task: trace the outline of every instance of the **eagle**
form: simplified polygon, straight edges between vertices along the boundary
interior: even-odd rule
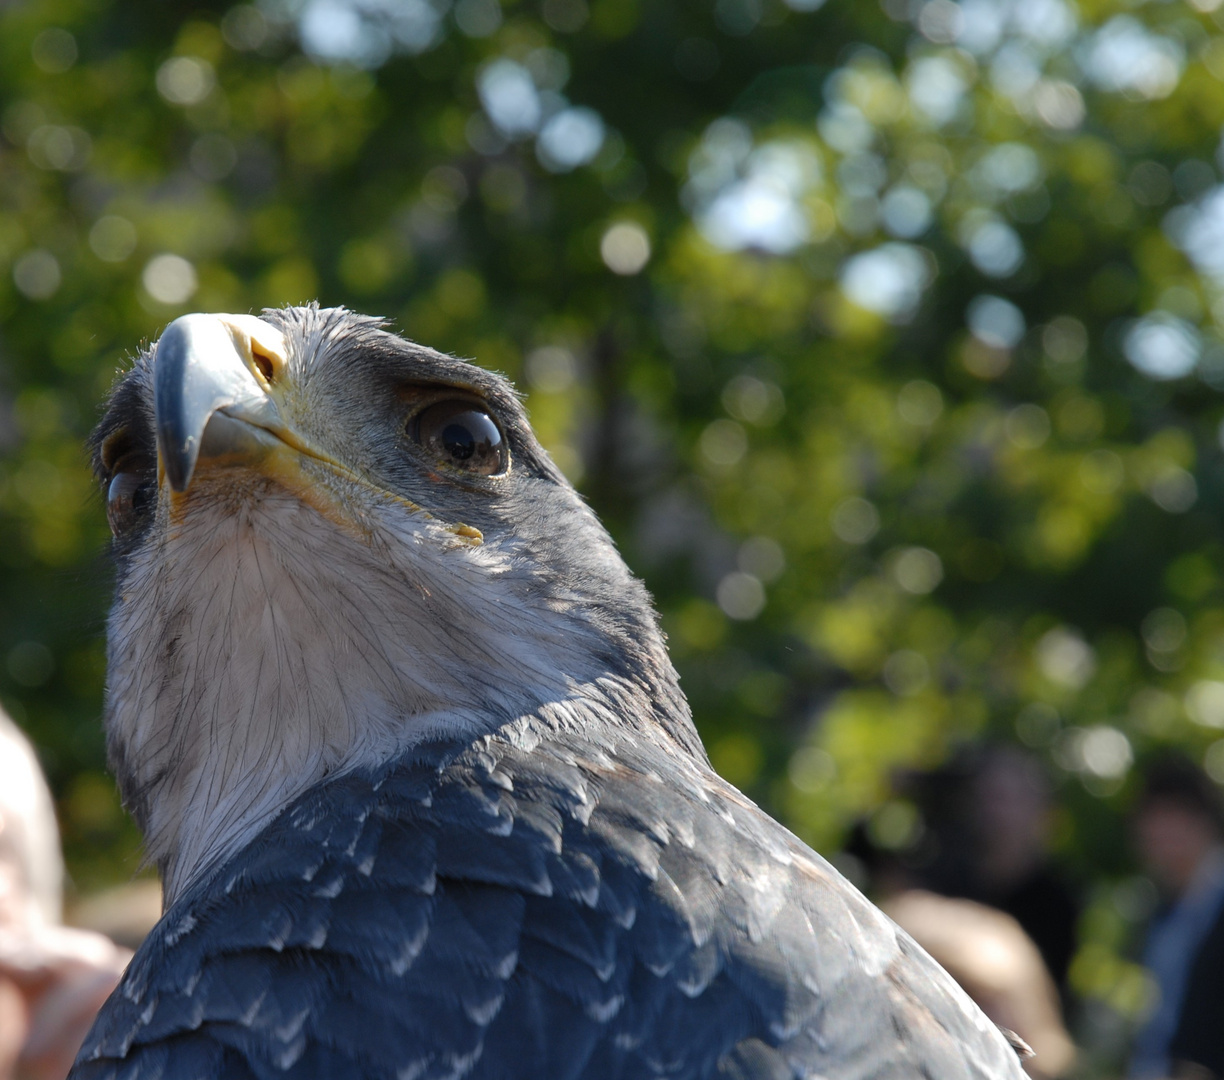
[[[784,1080],[999,1080],[1023,1076],[1014,1048],[945,972],[820,857],[710,768],[648,596],[593,513],[535,440],[520,399],[506,379],[393,334],[377,319],[311,304],[250,315],[194,314],[177,318],[116,383],[91,446],[114,540],[118,587],[108,626],[107,741],[115,777],[162,877],[166,909],[97,1018],[70,1074],[77,1080],[384,1078],[388,1080]]]

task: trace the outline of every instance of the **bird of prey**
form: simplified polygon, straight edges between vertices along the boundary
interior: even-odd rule
[[[166,910],[97,1020],[74,1066],[77,1080],[227,1077],[524,1080],[1014,1079],[1023,1075],[1009,1043],[938,966],[822,859],[710,769],[644,587],[627,569],[602,526],[540,447],[507,380],[389,333],[377,319],[314,306],[247,314],[179,317],[119,381],[92,443],[120,567],[109,631],[106,720],[111,762],[164,882]]]

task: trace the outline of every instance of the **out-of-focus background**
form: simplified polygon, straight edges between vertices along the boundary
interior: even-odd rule
[[[109,571],[105,519],[81,445],[124,358],[186,310],[248,311],[312,298],[386,316],[405,335],[510,374],[524,391],[541,440],[606,521],[655,598],[715,767],[879,895],[913,884],[1005,908],[1030,932],[1062,992],[1084,1076],[1111,1075],[1153,996],[1138,955],[1160,893],[1127,838],[1137,770],[1157,752],[1174,746],[1224,784],[1224,154],[1224,10],[1218,1],[1068,0],[270,0],[255,5],[102,0],[6,0],[0,4],[0,702],[35,742],[57,801],[72,905],[140,873],[139,840],[105,770],[100,718]]]

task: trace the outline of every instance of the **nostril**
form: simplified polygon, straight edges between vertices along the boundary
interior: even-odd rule
[[[275,369],[272,358],[266,353],[256,348],[252,348],[252,357],[254,364],[266,383],[270,386],[274,383]]]

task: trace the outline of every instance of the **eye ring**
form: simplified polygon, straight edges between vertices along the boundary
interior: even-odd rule
[[[510,465],[507,441],[500,425],[482,403],[463,398],[447,398],[429,404],[413,415],[407,426],[408,434],[421,449],[438,464],[448,469],[484,477],[502,475]]]

